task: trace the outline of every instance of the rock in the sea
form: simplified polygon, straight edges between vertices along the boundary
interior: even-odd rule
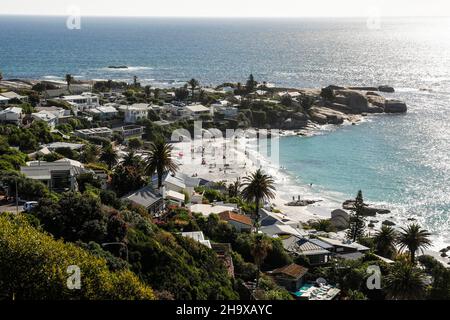
[[[371,105],[371,103],[368,107],[368,113],[373,113],[371,114],[378,113],[382,113],[384,112],[384,108],[380,107],[381,106]]]
[[[386,99],[383,97],[382,96],[368,95],[367,98],[370,104],[375,106],[383,108],[383,110],[384,110]]]
[[[285,205],[293,207],[298,206],[302,207],[314,204],[321,201],[322,200],[310,200],[304,199],[306,200],[295,200],[290,202]]]
[[[383,86],[379,86],[378,89],[380,92],[393,93],[395,92],[395,89],[393,87],[385,85],[381,85]]]
[[[368,204],[364,204],[363,215],[366,216],[376,216],[376,214],[388,214],[392,211],[386,209],[378,208],[369,206]],[[353,210],[354,208],[355,201],[353,200],[346,200],[343,204],[343,209],[349,210]]]
[[[386,220],[382,222],[383,225],[388,226],[393,226],[397,225],[393,222],[388,220]]]
[[[347,103],[350,108],[352,113],[359,114],[363,112],[367,112],[368,110],[368,100],[365,95],[364,95],[360,92],[353,90],[340,90],[336,92],[338,93],[336,94],[344,96],[347,98],[348,103]]]
[[[407,112],[407,107],[405,103],[401,101],[397,100],[386,100],[384,110],[387,113],[403,113]]]

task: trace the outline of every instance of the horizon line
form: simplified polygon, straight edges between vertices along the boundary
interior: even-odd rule
[[[203,16],[161,15],[107,15],[85,14],[81,14],[82,17],[105,18],[172,18],[177,19],[181,18],[192,19],[258,19],[287,19],[310,18],[312,19],[317,18],[368,18],[368,15],[340,16],[341,15],[331,16],[259,16]],[[45,14],[13,13],[0,13],[0,17],[3,16],[36,17],[67,17],[71,14]],[[450,15],[416,15],[418,16],[408,15],[403,16],[395,15],[384,15],[380,15],[381,18],[450,18]]]

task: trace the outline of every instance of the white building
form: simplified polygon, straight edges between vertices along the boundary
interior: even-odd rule
[[[49,111],[47,111],[43,110],[45,111],[40,111],[36,113],[32,113],[31,115],[33,119],[46,122],[49,128],[54,129],[58,122],[58,120],[57,116],[53,113]]]
[[[9,99],[0,95],[0,105],[7,105],[9,103]]]
[[[118,115],[118,111],[115,107],[111,106],[101,106],[87,110],[87,112],[93,115],[98,117],[98,118],[103,120],[106,119],[111,119],[117,116]]]
[[[219,113],[217,114],[221,114],[226,118],[233,118],[237,117],[238,113],[238,108],[233,106],[231,106],[229,102],[225,100],[223,100],[210,105],[213,110],[214,114]]]
[[[195,241],[200,243],[208,247],[208,248],[212,248],[210,241],[205,239],[204,235],[202,231],[197,231],[193,232],[183,232],[180,234],[184,237],[192,239]]]
[[[214,114],[214,112],[212,108],[208,108],[200,104],[195,104],[197,105],[190,105],[185,107],[187,114],[195,119],[197,119],[204,116],[213,116]]]
[[[110,129],[106,127],[102,127],[98,128],[94,128],[77,130],[76,129],[75,134],[81,137],[86,138],[97,136],[98,137],[111,137],[113,133],[114,132]]]
[[[8,101],[11,100],[16,99],[21,101],[22,102],[28,102],[28,98],[27,96],[23,96],[11,91],[9,92],[5,92],[0,94],[0,98],[1,97],[8,99]]]
[[[76,95],[64,96],[60,99],[62,100],[78,106],[80,110],[84,111],[82,110],[98,107],[99,105],[99,97],[96,95],[92,93],[88,92],[85,92],[80,95]]]
[[[4,122],[8,123],[19,124],[22,117],[22,112],[23,114],[22,108],[16,107],[9,107],[4,110],[0,111],[0,122]]]
[[[118,109],[125,113],[124,114],[124,122],[127,123],[133,124],[143,119],[147,119],[149,110],[151,110],[151,106],[147,104],[134,104],[130,106],[122,106]]]

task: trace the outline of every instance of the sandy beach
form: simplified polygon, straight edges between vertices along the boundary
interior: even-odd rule
[[[303,207],[299,207],[287,206],[286,204],[299,196],[305,201],[305,191],[309,186],[302,187],[287,183],[289,178],[280,167],[272,163],[255,149],[256,139],[243,137],[233,140],[220,138],[218,139],[207,139],[197,145],[193,148],[190,142],[175,143],[173,153],[180,166],[179,171],[192,176],[196,176],[208,180],[216,182],[222,181],[228,183],[234,182],[236,179],[244,177],[260,168],[266,173],[271,175],[275,179],[276,194],[275,198],[271,200],[270,204],[291,220],[302,222],[306,222],[312,219],[317,219],[330,218],[332,210],[336,209],[338,204],[329,202],[324,199],[316,198],[307,200],[320,200],[316,204]],[[285,134],[293,134],[293,132],[289,132]],[[290,187],[288,192],[286,187]]]

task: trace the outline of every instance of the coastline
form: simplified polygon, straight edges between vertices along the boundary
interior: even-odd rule
[[[228,163],[229,167],[226,174],[218,168],[209,168],[208,163],[214,163],[215,159],[213,154],[205,152],[206,165],[201,164],[201,156],[196,158],[197,162],[186,161],[186,158],[177,156],[177,160],[180,164],[180,171],[189,175],[195,174],[204,179],[216,182],[222,181],[233,182],[236,178],[243,177],[261,167],[267,173],[275,178],[276,196],[270,202],[274,209],[279,210],[281,215],[299,223],[306,223],[311,220],[324,219],[330,219],[332,210],[342,209],[342,202],[352,197],[329,190],[324,190],[322,186],[310,186],[307,181],[302,181],[300,177],[295,177],[282,166],[272,163],[269,158],[254,150],[249,150],[248,156],[236,149],[236,161]],[[367,199],[368,204],[392,210],[389,214],[366,218],[366,222],[373,221],[378,221],[369,231],[371,235],[380,229],[384,220],[393,220],[397,224],[393,227],[397,229],[406,226],[408,220],[403,217],[399,217],[396,209],[388,203],[382,203],[373,202]],[[306,139],[317,135],[330,134],[344,126],[351,126],[352,122],[346,122],[341,125],[319,125],[315,124],[305,130],[301,130],[302,134],[299,134],[298,130],[283,130],[279,138],[295,136]],[[448,245],[446,241],[433,234],[433,245],[429,250],[425,250],[424,254],[431,255],[447,267],[450,259],[441,257],[439,251]],[[314,200],[318,202],[305,206],[287,206],[286,204],[299,196],[304,200]],[[355,125],[359,125],[369,121],[375,121],[378,115],[361,116]],[[213,142],[207,141],[210,148],[221,148],[227,139],[219,139]],[[187,148],[184,142],[174,144],[174,152],[176,153]],[[250,140],[243,137],[238,140],[242,147],[249,144]],[[343,240],[346,233],[341,231],[332,235]]]

